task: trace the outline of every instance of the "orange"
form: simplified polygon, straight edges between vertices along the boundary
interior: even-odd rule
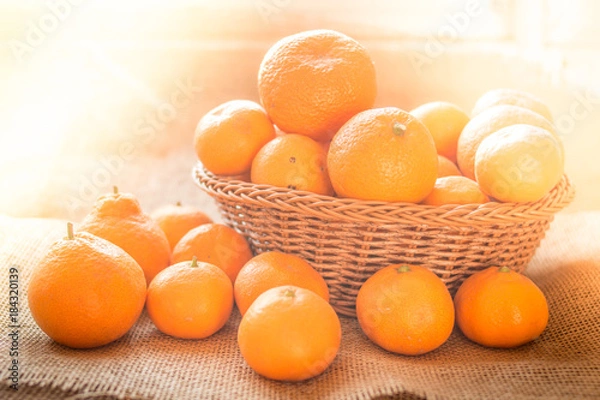
[[[169,243],[164,233],[156,222],[148,215],[143,212],[138,201],[131,193],[119,193],[115,186],[114,193],[105,195],[98,198],[91,212],[87,215],[79,226],[78,230],[88,232],[105,239],[119,246],[133,257],[142,268],[148,284],[158,272],[170,265],[171,253]]]
[[[144,306],[146,291],[146,284],[143,271],[132,257],[116,245],[86,232],[73,234],[72,224],[68,223],[68,237],[53,244],[46,255],[33,270],[27,290],[29,308],[36,323],[51,339],[63,345],[74,348],[91,348],[105,345],[118,339],[127,333],[137,320]]]
[[[238,342],[241,353],[248,365],[259,374],[270,379],[285,381],[302,381],[318,375],[325,371],[334,360],[338,352],[341,340],[341,326],[338,316],[328,302],[310,290],[292,286],[280,286],[269,290],[261,294],[244,315],[238,328]]]
[[[339,196],[367,200],[375,200],[395,202],[420,202],[433,188],[437,176],[438,160],[434,142],[428,130],[417,118],[398,108],[388,107],[369,110],[357,114],[342,127],[331,141],[327,161],[329,175],[335,191]]]
[[[329,302],[329,292],[327,284],[323,278],[310,264],[300,257],[290,254],[274,251],[259,254],[246,263],[241,270],[234,284],[234,293],[236,304],[243,316],[250,306],[260,294],[271,288],[284,285],[293,285],[313,291],[325,300]]]
[[[475,162],[475,171],[477,179],[482,191],[502,202],[526,202],[539,200],[551,190],[561,179],[564,171],[564,162],[559,141],[548,131],[538,127],[523,124],[519,124],[504,128],[487,137],[480,145],[476,153]]]
[[[165,234],[172,250],[180,239],[190,230],[200,225],[213,222],[204,212],[197,208],[192,206],[183,206],[180,201],[174,205],[170,204],[160,207],[153,212],[151,216],[158,224]]]
[[[333,30],[314,30],[303,32],[283,38],[273,45],[265,55],[260,66],[258,77],[258,89],[261,102],[268,114],[276,125],[286,132],[302,134],[317,140],[326,141],[354,114],[372,107],[376,97],[377,85],[374,65],[365,48],[352,38]]]
[[[406,355],[420,355],[431,351],[441,346],[449,337],[454,327],[454,307],[450,293],[441,279],[427,268],[421,266],[391,265],[380,270],[370,277],[360,288],[356,301],[356,312],[359,323],[363,331],[371,341],[388,351]]]
[[[247,100],[232,100],[213,109],[203,116],[196,129],[194,140],[194,144],[197,156],[206,169],[217,175],[240,175],[249,170],[254,157],[261,147],[275,136],[275,128],[262,107],[257,103]]]
[[[326,168],[326,151],[324,145],[319,143],[308,137],[296,134],[285,134],[269,142],[258,152],[252,164],[251,175],[251,182],[258,184],[269,184],[275,186],[289,188],[295,190],[302,190],[325,195],[332,195],[333,191]]]
[[[233,289],[231,281],[224,271],[212,264],[199,262],[195,258],[191,261],[186,261],[173,265],[159,273],[148,287],[146,308],[149,316],[157,328],[162,332],[168,335],[185,339],[201,339],[212,335],[222,328],[229,318],[233,308]]]
[[[521,90],[513,89],[502,88],[491,90],[483,94],[477,101],[472,112],[472,117],[491,107],[502,104],[509,105],[513,105],[528,109],[537,113],[552,122],[553,118],[552,114],[546,104],[545,104],[538,98],[530,93]]]
[[[199,261],[214,264],[225,272],[232,282],[234,282],[239,271],[246,262],[252,258],[252,252],[247,242],[244,237],[233,229],[222,224],[207,223],[188,231],[177,244],[173,251],[173,264],[185,261],[191,261],[195,255]]]
[[[476,182],[463,176],[448,176],[448,177],[437,178],[434,188],[426,198],[422,202],[422,204],[437,206],[447,204],[481,204],[491,201],[481,190]]]
[[[533,111],[520,107],[512,105],[498,105],[487,109],[471,119],[464,128],[459,138],[457,148],[457,160],[459,168],[463,175],[471,179],[475,179],[475,154],[480,144],[486,137],[499,130],[510,125],[521,124],[527,124],[537,126],[548,130],[554,133],[554,126],[546,119]]]
[[[439,178],[447,176],[462,176],[461,172],[455,164],[444,156],[438,155],[438,173],[437,177]]]
[[[497,267],[493,266],[473,274],[462,283],[454,297],[457,325],[466,337],[475,342],[485,346],[508,348],[519,346],[529,342],[539,337],[547,325],[549,314],[547,302],[543,292],[528,278],[506,267]]]
[[[456,151],[458,138],[464,127],[469,122],[469,116],[461,109],[452,103],[440,101],[436,101],[424,104],[410,111],[411,114],[419,119],[428,129],[432,136],[435,143],[438,154],[442,155],[454,163],[456,163]]]

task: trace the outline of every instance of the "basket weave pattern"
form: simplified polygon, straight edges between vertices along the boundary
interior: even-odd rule
[[[439,275],[453,294],[466,276],[492,265],[504,265],[522,273],[532,257],[555,214],[573,200],[574,191],[566,175],[550,193],[537,202],[516,204],[492,202],[480,205],[445,205],[440,207],[406,203],[390,203],[337,198],[267,185],[257,185],[230,177],[214,176],[198,165],[193,170],[193,178],[199,186],[216,200],[221,214],[226,223],[246,237],[255,254],[275,250],[295,254],[305,259],[319,271],[329,285],[331,305],[342,315],[355,316],[355,298],[363,282],[379,269],[390,264],[403,263],[425,265]]]

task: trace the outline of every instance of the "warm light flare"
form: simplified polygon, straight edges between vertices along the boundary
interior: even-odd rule
[[[161,40],[161,32],[185,32],[193,29],[192,25],[183,24],[172,16],[181,15],[180,9],[189,6],[210,8],[219,3],[213,0],[164,2],[160,1],[113,1],[57,0],[53,1],[36,1],[3,8],[1,21],[11,21],[4,32],[0,32],[0,39],[8,51],[0,63],[0,74],[7,78],[0,89],[0,188],[5,195],[0,198],[0,209],[18,215],[26,212],[40,193],[55,193],[57,198],[64,197],[65,184],[77,194],[80,175],[93,172],[102,156],[115,151],[125,142],[131,143],[131,132],[136,130],[136,118],[166,102],[160,89],[163,82],[190,81],[185,76],[173,75],[170,60],[149,62],[145,57],[155,60],[156,52],[146,47]],[[147,49],[134,53],[127,49]]]

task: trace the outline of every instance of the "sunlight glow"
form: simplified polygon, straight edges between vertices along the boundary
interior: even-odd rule
[[[154,4],[158,12],[165,6],[165,2],[135,0],[124,3],[116,1],[92,2],[78,1],[60,9],[63,15],[56,27],[47,32],[41,32],[38,44],[28,43],[31,27],[41,24],[45,15],[55,17],[45,2],[38,2],[38,13],[34,13],[23,32],[12,43],[25,51],[26,59],[20,61],[18,53],[9,63],[14,63],[14,73],[8,86],[9,93],[3,93],[8,101],[3,105],[0,138],[0,172],[5,172],[14,161],[24,157],[52,159],[70,150],[69,136],[81,138],[88,133],[79,126],[74,126],[74,121],[86,120],[86,115],[97,115],[98,110],[114,108],[114,98],[122,94],[107,91],[111,83],[118,82],[124,91],[131,92],[144,103],[155,103],[160,102],[146,83],[128,75],[125,68],[112,61],[103,51],[103,32],[122,32],[125,40],[143,40],[146,31],[174,23],[151,11]],[[172,7],[215,4],[214,0],[180,0],[168,3]],[[135,10],[150,10],[151,17],[144,19],[135,19]],[[83,138],[91,143],[102,138]],[[77,41],[82,37],[92,38],[82,43]],[[152,64],[149,68],[161,68]],[[74,129],[82,130],[74,133]]]
[[[77,67],[65,62],[58,66],[51,74],[46,69],[45,73],[40,73],[24,87],[19,96],[20,102],[14,105],[16,109],[10,118],[1,141],[2,157],[4,161],[23,156],[33,157],[44,156],[55,156],[60,150],[70,123],[71,117],[79,112],[89,99],[85,94],[90,92],[84,87],[72,84],[81,72]]]
[[[119,120],[124,115],[135,113],[140,106],[160,104],[161,100],[154,90],[156,82],[135,76],[126,62],[135,61],[117,46],[121,43],[147,43],[149,33],[188,29],[169,18],[165,11],[170,8],[208,6],[217,4],[216,0],[136,1],[110,1],[61,0],[55,2],[35,1],[10,9],[3,10],[8,18],[20,18],[14,31],[4,38],[10,49],[0,66],[0,72],[9,71],[7,83],[0,94],[0,188],[4,193],[19,192],[19,199],[9,196],[0,201],[0,209],[26,207],[25,203],[45,185],[52,185],[51,180],[89,167],[102,152],[123,142],[132,127]],[[146,69],[159,79],[164,73],[162,64],[148,64]]]

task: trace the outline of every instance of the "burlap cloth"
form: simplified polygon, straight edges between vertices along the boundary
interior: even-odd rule
[[[55,344],[35,325],[27,309],[26,288],[31,268],[54,240],[64,236],[65,223],[57,220],[20,220],[0,216],[0,262],[2,269],[0,282],[3,319],[0,364],[2,379],[0,399],[57,398],[138,398],[169,399],[222,398],[256,399],[277,398],[303,399],[310,398],[336,399],[393,396],[397,398],[600,398],[600,212],[558,215],[527,271],[548,297],[551,319],[545,333],[533,343],[511,350],[488,349],[469,342],[457,330],[439,350],[420,357],[399,356],[381,350],[366,339],[355,320],[342,317],[343,339],[339,354],[332,366],[321,376],[303,383],[280,383],[261,378],[244,363],[236,344],[236,331],[240,318],[236,310],[223,330],[206,340],[188,341],[173,339],[158,332],[145,314],[125,337],[113,344],[95,350],[77,351]],[[9,285],[8,270],[11,265],[18,266],[20,291],[19,388],[17,392],[9,388],[8,289]]]

